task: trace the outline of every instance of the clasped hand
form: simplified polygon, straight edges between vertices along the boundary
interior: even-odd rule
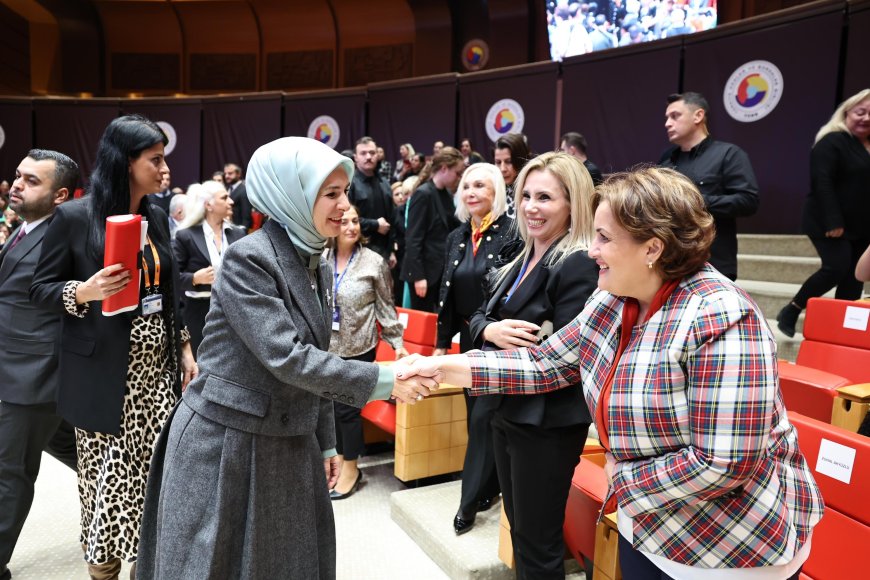
[[[439,383],[443,381],[443,374],[440,370],[436,357],[424,357],[418,354],[413,354],[399,360],[395,364],[395,380],[392,396],[403,403],[414,404],[437,390]]]

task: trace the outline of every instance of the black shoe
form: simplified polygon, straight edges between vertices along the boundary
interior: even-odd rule
[[[781,309],[776,318],[778,328],[782,333],[790,338],[794,337],[796,330],[796,323],[801,311],[801,310],[791,302]]]
[[[334,501],[338,500],[342,500],[347,498],[354,494],[358,489],[360,485],[363,475],[361,470],[358,470],[358,475],[355,481],[349,491],[345,493],[341,493],[334,489],[330,491],[330,499]]]
[[[10,570],[5,566],[3,566],[0,570],[0,580],[11,580],[12,576]]]
[[[493,497],[479,501],[477,505],[477,511],[480,512],[489,510],[490,508],[498,502],[500,496],[498,495]]]
[[[456,535],[461,535],[471,530],[475,523],[475,515],[473,515],[469,518],[465,517],[460,511],[456,515],[454,519],[453,525]]]

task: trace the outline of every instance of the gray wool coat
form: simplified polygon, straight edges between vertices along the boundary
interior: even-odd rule
[[[377,384],[378,370],[375,364],[344,360],[327,352],[331,326],[331,267],[322,259],[317,270],[321,292],[314,292],[306,265],[281,226],[270,220],[265,227],[228,247],[214,288],[198,357],[200,375],[189,385],[158,441],[148,482],[137,567],[138,579],[330,579],[335,577],[335,537],[333,515],[326,484],[322,452],[335,446],[332,400],[362,407]]]

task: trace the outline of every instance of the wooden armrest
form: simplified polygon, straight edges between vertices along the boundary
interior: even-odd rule
[[[863,383],[861,384],[857,384],[840,387],[837,390],[840,396],[845,399],[858,402],[870,402],[870,383]]]

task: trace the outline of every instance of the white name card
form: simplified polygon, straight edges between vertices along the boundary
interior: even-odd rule
[[[840,444],[826,439],[822,439],[820,446],[817,463],[815,468],[818,473],[822,473],[847,484],[850,483],[856,453],[855,449]]]
[[[861,331],[866,331],[868,327],[868,318],[870,318],[870,309],[853,306],[847,306],[844,319],[843,326],[845,328]]]
[[[409,316],[408,313],[402,312],[403,313],[398,313],[398,319],[401,324],[402,324],[403,328],[407,329],[409,320]]]

